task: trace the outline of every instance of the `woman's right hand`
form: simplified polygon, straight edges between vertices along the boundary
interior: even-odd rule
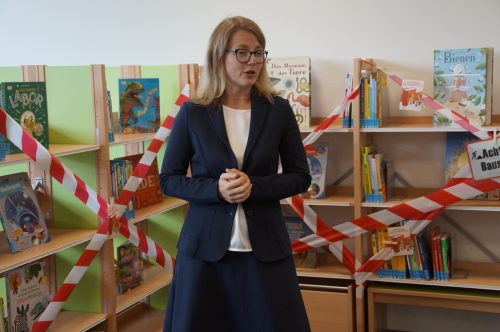
[[[219,179],[218,186],[218,193],[220,197],[230,203],[234,204],[243,202],[250,196],[251,190],[252,185],[247,175],[244,173],[235,169],[227,169],[226,173],[222,173]]]

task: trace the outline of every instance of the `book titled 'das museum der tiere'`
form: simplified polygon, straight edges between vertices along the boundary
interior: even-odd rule
[[[268,74],[272,83],[280,96],[288,100],[294,112],[299,128],[304,129],[308,128],[310,124],[310,111],[311,97],[310,92],[311,80],[310,57],[273,57],[266,60]]]

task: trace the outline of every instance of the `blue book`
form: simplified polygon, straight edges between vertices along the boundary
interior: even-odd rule
[[[124,134],[139,133],[154,133],[160,128],[160,115],[159,78],[141,78],[139,79],[119,79],[119,115],[118,122],[119,132]]]

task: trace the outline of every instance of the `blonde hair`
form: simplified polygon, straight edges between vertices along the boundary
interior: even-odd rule
[[[253,34],[257,37],[259,43],[265,48],[266,43],[264,35],[258,25],[253,21],[247,18],[240,16],[225,18],[213,31],[209,41],[209,45],[207,50],[205,63],[198,88],[194,97],[190,100],[202,106],[210,106],[216,104],[221,104],[226,87],[226,77],[225,72],[224,59],[231,37],[236,31],[243,30],[247,31]],[[265,63],[261,70],[258,78],[255,84],[252,88],[252,93],[256,93],[266,98],[269,102],[274,103],[273,97],[277,94],[269,78]]]

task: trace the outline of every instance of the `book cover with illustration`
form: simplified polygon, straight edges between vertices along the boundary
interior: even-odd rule
[[[48,264],[43,261],[31,263],[11,271],[7,273],[5,278],[7,291],[8,315],[8,321],[9,331],[31,331],[34,323],[40,316],[48,305],[50,298],[50,294],[48,268]]]
[[[493,48],[469,48],[465,49],[456,49],[434,50],[434,84],[433,97],[448,108],[453,109],[479,126],[491,124],[492,91],[493,55]],[[447,126],[458,127],[451,120],[436,112],[433,113],[433,126]]]
[[[291,242],[299,239],[305,236],[312,234],[312,232],[309,228],[300,218],[296,216],[292,216],[284,215],[284,219],[288,234]],[[315,268],[317,265],[317,248],[311,248],[311,249],[298,253],[293,256],[296,267],[309,268]]]
[[[46,148],[49,149],[49,137],[46,86],[45,82],[6,82],[1,84],[0,89],[0,106],[26,131]],[[13,144],[9,142],[7,138],[3,137],[4,142],[10,144],[10,154],[21,153],[21,150]]]
[[[117,247],[117,258],[118,280],[118,290],[120,294],[141,284],[143,277],[143,264],[140,249],[128,241]]]
[[[148,171],[145,175],[143,180],[139,186],[134,194],[134,207],[136,210],[159,203],[163,202],[163,196],[161,190],[160,191],[159,175],[157,159],[155,158],[150,167]],[[136,167],[143,155],[141,154],[126,156],[119,159],[126,160],[131,160],[134,169]]]
[[[159,78],[138,78],[136,79],[119,79],[119,115],[118,120],[119,132],[124,134],[137,133],[154,133],[160,128],[160,109]]]
[[[445,167],[445,182],[452,178],[463,166],[469,163],[467,148],[467,144],[479,140],[475,135],[467,132],[449,132],[446,134]],[[495,189],[495,190],[476,196],[475,199],[500,200],[500,189]]]
[[[6,234],[11,252],[16,252],[48,242],[50,238],[43,214],[39,206],[35,193],[32,188],[30,180],[26,172],[21,172],[0,177],[0,221]]]
[[[310,124],[310,114],[311,96],[310,92],[311,82],[311,66],[309,57],[273,57],[267,59],[266,64],[268,73],[271,81],[280,96],[288,100],[294,112],[299,128],[304,129],[309,128]]]
[[[312,176],[311,184],[307,191],[301,195],[306,198],[311,198],[320,199],[325,198],[325,190],[326,170],[327,164],[328,144],[324,143],[319,143],[306,147],[305,149],[309,167],[311,178]]]
[[[403,111],[422,111],[422,96],[424,85],[424,81],[419,80],[415,80],[403,79],[402,83],[401,96],[400,100],[399,109]]]

